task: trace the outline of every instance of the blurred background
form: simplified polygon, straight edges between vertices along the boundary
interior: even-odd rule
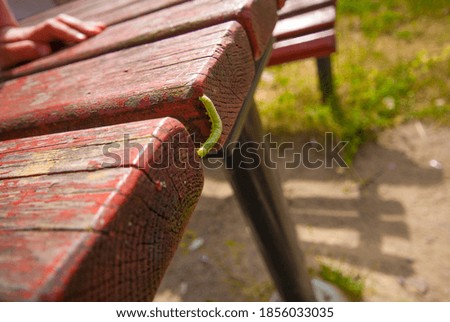
[[[307,256],[311,276],[325,279],[338,287],[352,301],[450,301],[450,148],[450,3],[446,0],[337,0],[337,52],[331,56],[337,99],[333,104],[322,104],[318,88],[315,61],[310,59],[265,69],[256,97],[266,131],[272,133],[279,142],[293,142],[299,150],[306,142],[323,140],[325,132],[333,132],[338,138],[349,142],[343,153],[350,167],[312,170],[304,168],[286,169],[285,162],[293,157],[291,150],[278,163],[290,214],[298,232],[299,241]],[[166,275],[156,299],[162,301],[265,301],[271,299],[275,290],[223,170],[206,170],[206,182],[203,195],[175,258]],[[22,18],[66,1],[36,0],[8,0],[18,17]]]
[[[271,132],[281,134],[313,133],[318,134],[331,130],[342,138],[350,140],[350,147],[346,150],[350,159],[357,150],[360,144],[374,138],[377,132],[413,120],[425,120],[441,124],[449,124],[450,116],[450,32],[450,3],[445,0],[338,0],[336,28],[338,33],[337,52],[333,58],[333,75],[335,79],[339,104],[338,111],[320,102],[314,60],[284,65],[268,69],[260,87],[257,98],[266,127]]]

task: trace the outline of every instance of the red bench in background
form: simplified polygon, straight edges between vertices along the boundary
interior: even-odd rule
[[[278,12],[279,20],[276,26],[273,34],[275,39],[272,55],[269,61],[268,66],[275,65],[313,57],[317,58],[317,64],[320,87],[322,93],[322,97],[324,102],[328,101],[333,95],[333,88],[332,73],[330,55],[336,51],[336,38],[334,29],[336,16],[336,0],[288,0],[283,8]]]

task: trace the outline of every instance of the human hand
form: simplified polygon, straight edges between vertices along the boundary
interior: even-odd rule
[[[33,60],[48,55],[52,52],[49,42],[56,41],[62,41],[66,43],[77,43],[87,39],[100,33],[106,28],[105,24],[93,22],[85,22],[65,14],[61,14],[54,18],[48,19],[37,25],[29,27],[6,26],[0,27],[0,69],[8,68],[21,62]]]

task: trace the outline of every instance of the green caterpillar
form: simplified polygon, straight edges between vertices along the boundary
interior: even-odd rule
[[[197,153],[201,158],[205,157],[216,143],[217,143],[221,136],[222,132],[222,121],[213,103],[210,98],[205,95],[201,96],[203,97],[199,97],[199,99],[203,104],[209,117],[212,124],[210,136],[208,138],[204,143],[198,150]]]

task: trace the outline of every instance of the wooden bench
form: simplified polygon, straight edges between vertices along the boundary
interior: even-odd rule
[[[276,41],[273,46],[273,52],[268,64],[270,66],[313,57],[316,57],[320,88],[324,102],[328,101],[333,95],[333,88],[332,73],[330,55],[336,51],[336,38],[334,29],[336,16],[336,0],[288,0],[284,8],[278,12],[279,20],[276,26],[273,34]]]
[[[130,301],[151,299],[171,258],[201,189],[202,177],[196,163],[195,148],[209,136],[211,129],[209,117],[198,98],[205,94],[213,100],[224,125],[221,138],[210,155],[220,152],[220,146],[238,137],[241,143],[263,141],[257,112],[252,103],[254,90],[268,58],[269,48],[279,9],[283,2],[279,0],[119,0],[93,0],[68,4],[24,21],[28,25],[63,11],[83,19],[93,17],[107,22],[108,28],[98,36],[49,56],[1,73],[0,106],[4,107],[0,116],[0,242],[0,300],[87,300]],[[239,153],[221,156],[230,167],[229,174],[239,200],[255,231],[268,266],[282,297],[287,300],[315,300],[293,227],[288,218],[279,180],[273,172],[263,166],[248,169],[238,166],[245,158]],[[159,159],[145,158],[146,153],[138,150],[127,160],[121,153],[117,159],[129,161],[108,165],[114,157],[104,146],[119,147],[125,133],[141,146],[150,141],[165,155],[166,143],[183,141],[183,155],[169,148],[169,164],[166,170],[159,170]],[[191,161],[189,169],[179,167],[179,160]],[[265,149],[257,149],[261,159],[265,157]]]
[[[1,172],[0,177],[0,300],[17,301],[25,300],[38,301],[131,301],[152,299],[181,238],[184,229],[201,193],[203,182],[203,174],[190,136],[180,122],[170,118],[165,118],[92,129],[3,141],[0,147]]]

